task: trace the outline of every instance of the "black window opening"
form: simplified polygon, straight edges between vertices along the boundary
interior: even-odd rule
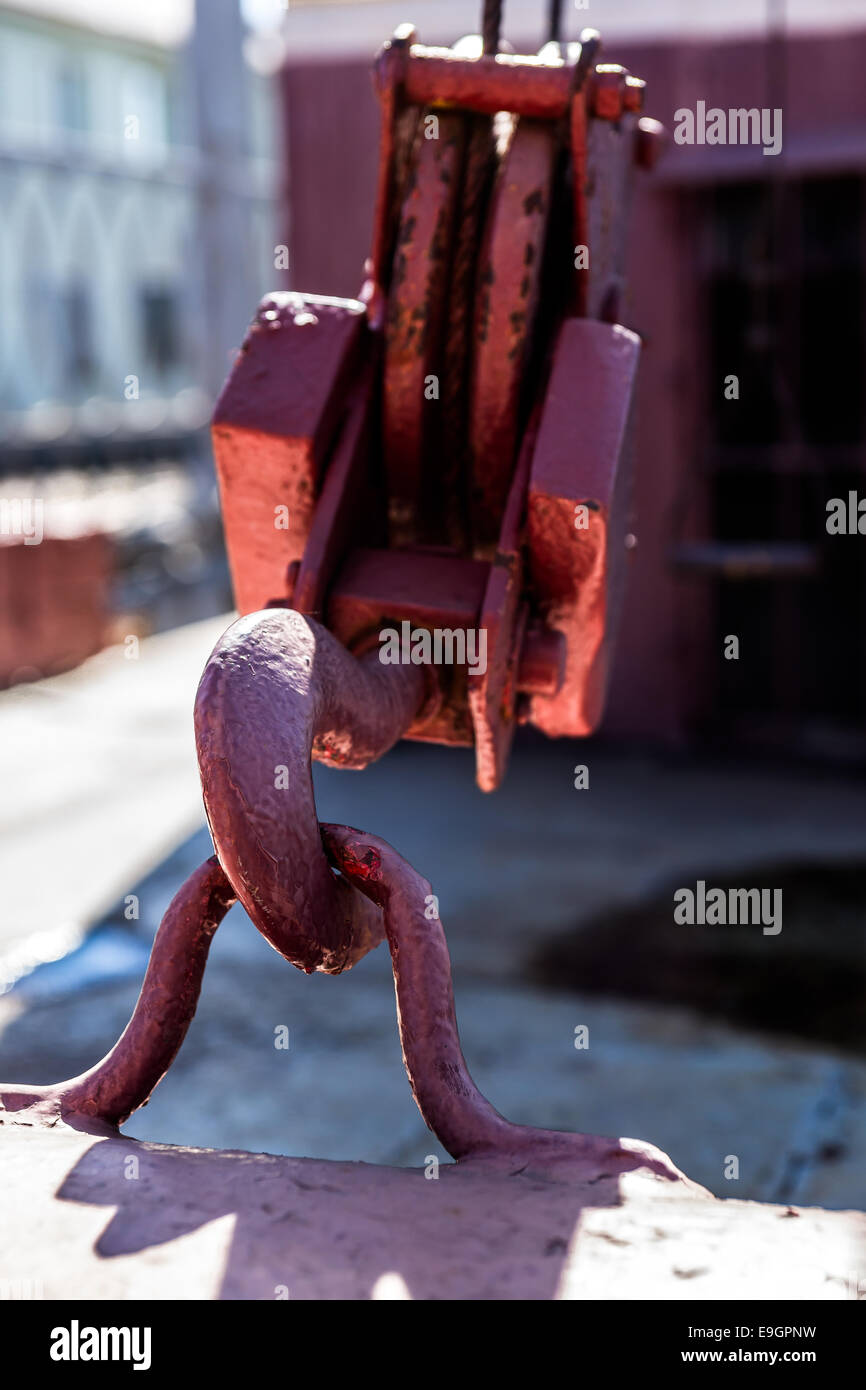
[[[60,294],[61,340],[65,383],[74,394],[79,394],[93,385],[96,373],[96,361],[94,345],[93,303],[89,287],[85,282],[77,282],[66,287]]]
[[[143,350],[146,363],[159,374],[164,374],[177,366],[180,360],[179,329],[176,297],[171,290],[161,287],[145,287],[141,292],[140,304],[141,308]]]
[[[857,491],[866,498],[863,370],[866,347],[864,342],[866,195],[862,178],[850,176],[733,185],[712,190],[705,205],[710,263],[705,264],[709,496],[715,542],[764,546],[770,559],[766,577],[732,580],[720,578],[716,585],[716,652],[730,633],[740,636],[740,660],[720,660],[715,723],[730,732],[750,723],[783,736],[808,727],[866,731],[866,675],[862,638],[866,581],[866,536],[827,534],[827,502]],[[725,398],[725,380],[737,376],[739,399]],[[792,550],[808,562],[791,566]]]

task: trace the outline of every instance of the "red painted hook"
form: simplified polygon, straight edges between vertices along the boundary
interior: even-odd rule
[[[102,1061],[78,1077],[50,1085],[0,1085],[0,1122],[7,1114],[30,1123],[56,1124],[57,1119],[96,1131],[115,1128],[145,1103],[174,1060],[195,1012],[210,945],[216,928],[234,902],[234,894],[216,858],[210,858],[189,877],[170,903],[156,935],[142,988],[132,1016],[120,1039]]]
[[[414,1098],[426,1123],[456,1160],[497,1157],[508,1161],[522,1157],[545,1162],[558,1158],[590,1164],[596,1172],[646,1168],[658,1177],[693,1185],[661,1150],[641,1141],[546,1130],[509,1122],[484,1097],[470,1076],[460,1045],[453,995],[449,951],[431,885],[385,841],[365,832],[338,825],[322,825],[323,837],[330,856],[343,875],[382,909],[395,978],[398,1019],[404,1063]]]
[[[290,609],[268,609],[240,619],[223,634],[207,664],[196,696],[195,728],[206,811],[219,861],[253,923],[283,957],[307,972],[337,973],[350,967],[382,940],[383,927],[379,910],[334,873],[323,851],[313,792],[311,758],[352,769],[362,768],[392,747],[415,717],[428,690],[421,667],[380,664],[377,649],[357,660],[322,625]]]

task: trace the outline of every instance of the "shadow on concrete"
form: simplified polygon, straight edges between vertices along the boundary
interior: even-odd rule
[[[636,1156],[618,1155],[615,1173],[562,1163],[537,1169],[521,1161],[512,1169],[490,1159],[441,1166],[434,1181],[421,1169],[403,1169],[235,1152],[200,1151],[143,1144],[121,1138],[95,1141],[73,1168],[57,1193],[60,1200],[116,1208],[94,1248],[102,1260],[145,1252],[188,1235],[228,1215],[235,1218],[231,1236],[226,1231],[223,1268],[209,1271],[214,1278],[212,1294],[166,1287],[165,1297],[216,1297],[224,1299],[364,1299],[393,1296],[416,1299],[550,1299],[556,1296],[584,1209],[620,1206],[620,1175],[643,1165]]]

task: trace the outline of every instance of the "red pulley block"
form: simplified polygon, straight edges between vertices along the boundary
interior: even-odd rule
[[[552,735],[589,733],[601,717],[613,626],[623,581],[629,482],[629,423],[640,345],[637,336],[620,326],[627,195],[633,164],[647,165],[660,130],[640,117],[644,85],[617,65],[596,63],[598,36],[524,56],[423,48],[405,26],[378,56],[375,76],[383,113],[376,217],[368,278],[356,302],[283,292],[263,300],[216,409],[214,440],[233,582],[240,612],[284,604],[322,621],[350,650],[367,651],[384,629],[483,632],[486,661],[437,667],[429,673],[428,698],[406,736],[475,746],[479,785],[492,790],[502,779],[515,723],[525,719]]]

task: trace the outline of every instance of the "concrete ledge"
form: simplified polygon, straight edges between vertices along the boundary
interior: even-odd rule
[[[50,1130],[11,1123],[0,1131],[0,1283],[10,1298],[17,1288],[47,1299],[511,1300],[853,1299],[866,1269],[866,1215],[712,1199],[689,1182],[674,1182],[615,1160],[600,1171],[597,1160],[518,1167],[487,1159],[440,1167],[437,1181],[424,1177],[426,1171],[166,1146],[82,1133],[60,1124]]]

